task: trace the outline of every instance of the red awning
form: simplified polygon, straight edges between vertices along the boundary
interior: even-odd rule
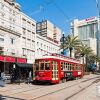
[[[0,55],[0,61],[4,62],[4,56]]]
[[[5,62],[15,62],[15,58],[10,56],[6,56],[5,58]]]
[[[27,63],[26,58],[17,58],[17,63]]]

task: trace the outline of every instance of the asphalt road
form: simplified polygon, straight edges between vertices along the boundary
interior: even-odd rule
[[[0,87],[0,100],[100,100],[100,75],[94,75],[90,74],[92,75],[87,75],[83,77],[84,78],[78,80],[68,81],[64,83],[53,85],[44,84],[36,85],[21,83],[20,85],[16,84],[7,84],[6,87]]]

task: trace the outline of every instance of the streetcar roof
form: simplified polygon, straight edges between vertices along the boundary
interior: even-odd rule
[[[65,57],[53,56],[44,56],[41,58],[39,58],[35,60],[40,60],[51,59],[55,59],[67,61],[75,63],[80,63],[80,60],[74,59],[75,58]]]

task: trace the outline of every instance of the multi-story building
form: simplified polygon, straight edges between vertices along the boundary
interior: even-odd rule
[[[21,43],[22,53],[21,51],[22,55],[25,55],[27,58],[27,63],[33,63],[35,59],[35,40],[36,26],[36,21],[31,18],[23,13],[21,13],[21,22],[22,26],[21,24],[22,30],[21,34],[22,32],[21,39]]]
[[[54,25],[54,24],[47,20],[45,20],[41,22],[37,22],[36,27],[36,33],[42,36],[43,37],[47,37],[45,38],[56,40],[54,41],[59,42],[61,37],[61,31],[62,33],[61,29],[60,29]]]
[[[35,58],[39,58],[43,56],[44,55],[48,55],[52,53],[59,53],[60,46],[59,48],[60,44],[60,40],[62,35],[62,32],[58,27],[54,26],[55,25],[50,22],[51,21],[46,20],[45,21],[39,22],[36,24],[36,35],[35,48],[36,46],[35,51]]]
[[[36,33],[36,21],[31,18],[25,14],[20,11],[20,5],[14,0],[0,0],[0,71],[3,71],[9,74],[12,68],[16,68],[17,69],[19,67],[28,65],[29,64],[33,64],[35,58],[39,58],[46,54],[54,53],[58,53],[60,42],[61,34],[61,30],[57,27],[55,27],[52,23],[48,21],[43,21],[45,22],[41,24],[43,25],[41,26],[43,30],[39,30],[41,31],[41,34]],[[24,69],[22,71],[26,73]],[[24,63],[28,63],[25,65],[24,64]],[[18,64],[21,63],[23,64]],[[25,67],[21,67],[23,68]],[[31,68],[32,70],[32,67]]]
[[[15,62],[19,62],[23,59],[24,61],[27,59],[22,58],[21,52],[20,54],[21,49],[19,45],[19,43],[21,35],[21,29],[20,25],[21,21],[20,14],[20,5],[13,0],[0,0],[0,71],[6,71],[4,72],[9,73],[10,68],[12,67]]]
[[[40,58],[45,55],[49,55],[53,53],[59,53],[59,47],[60,49],[59,44],[58,42],[55,42],[44,37],[39,36],[41,35],[36,34],[35,48],[35,56],[36,60],[38,58]]]
[[[78,36],[79,38],[84,44],[89,46],[90,47],[91,47],[95,54],[98,54],[98,51],[100,51],[100,49],[99,49],[97,41],[98,41],[97,34],[98,36],[97,32],[98,34],[98,18],[96,17],[92,17],[87,19],[81,20],[75,19],[71,24],[71,32],[74,36]]]
[[[7,55],[20,54],[20,48],[18,46],[18,42],[21,35],[21,29],[20,25],[21,21],[20,16],[20,5],[16,3],[11,2],[8,0],[1,0],[0,3],[0,50],[3,54]]]

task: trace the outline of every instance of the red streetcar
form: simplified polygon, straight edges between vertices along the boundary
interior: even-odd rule
[[[62,56],[62,55],[57,54],[53,54],[50,56],[44,56],[43,58],[37,59],[36,58],[35,63],[33,67],[33,78],[34,76],[33,80],[38,81],[46,81],[52,83],[57,83],[64,82],[69,79],[72,78],[79,78],[83,77],[84,71],[83,65],[79,63],[81,62],[80,61],[72,58]]]

